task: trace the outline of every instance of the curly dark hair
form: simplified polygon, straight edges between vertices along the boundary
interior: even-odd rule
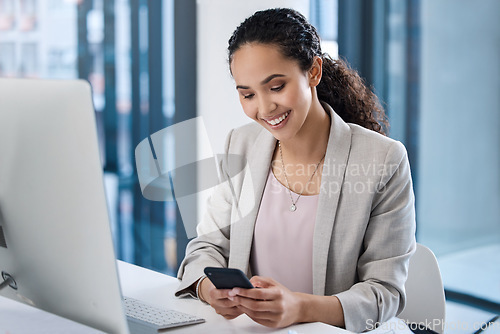
[[[354,123],[384,135],[389,126],[386,115],[377,97],[355,70],[351,68],[345,60],[339,59],[332,59],[328,54],[321,52],[320,38],[316,29],[306,19],[303,15],[293,9],[283,8],[275,8],[257,12],[241,23],[233,33],[229,41],[228,51],[230,65],[234,54],[242,45],[254,42],[273,45],[277,46],[285,57],[296,60],[303,71],[310,70],[316,56],[321,57],[323,61],[323,74],[320,84],[316,87],[319,100],[328,103],[345,122]]]

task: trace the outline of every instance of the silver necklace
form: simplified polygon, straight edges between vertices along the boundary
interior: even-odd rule
[[[305,185],[304,189],[301,192],[298,196],[296,200],[294,201],[292,196],[292,192],[290,188],[289,182],[287,178],[284,162],[282,154],[282,150],[280,141],[278,141],[279,150],[282,167],[285,178],[287,185],[287,189],[288,189],[292,204],[291,205],[289,209],[292,212],[296,211],[297,207],[296,204],[300,198],[302,194],[307,187],[307,186],[311,181],[317,170],[320,164],[323,160],[325,156],[324,154],[323,156],[317,164],[315,169],[311,176]]]

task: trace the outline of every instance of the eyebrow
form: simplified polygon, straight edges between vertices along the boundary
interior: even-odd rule
[[[264,85],[268,83],[273,79],[279,77],[285,77],[285,75],[281,74],[272,74],[260,82],[261,85]],[[251,87],[239,85],[235,87],[237,88],[235,89],[248,89]]]

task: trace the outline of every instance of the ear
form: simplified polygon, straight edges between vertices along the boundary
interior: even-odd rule
[[[308,72],[309,76],[309,83],[310,87],[315,87],[320,83],[322,76],[322,64],[323,62],[321,57],[315,56],[311,67]]]

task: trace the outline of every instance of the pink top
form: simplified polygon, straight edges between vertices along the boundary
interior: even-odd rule
[[[292,203],[288,189],[278,181],[270,169],[255,225],[250,264],[253,274],[266,277],[270,277],[282,284],[292,291],[312,294],[313,289],[312,276],[312,253],[314,226],[319,195],[306,196],[302,195],[296,204],[297,209],[294,213],[289,210]],[[299,194],[292,192],[292,196],[295,202]]]

